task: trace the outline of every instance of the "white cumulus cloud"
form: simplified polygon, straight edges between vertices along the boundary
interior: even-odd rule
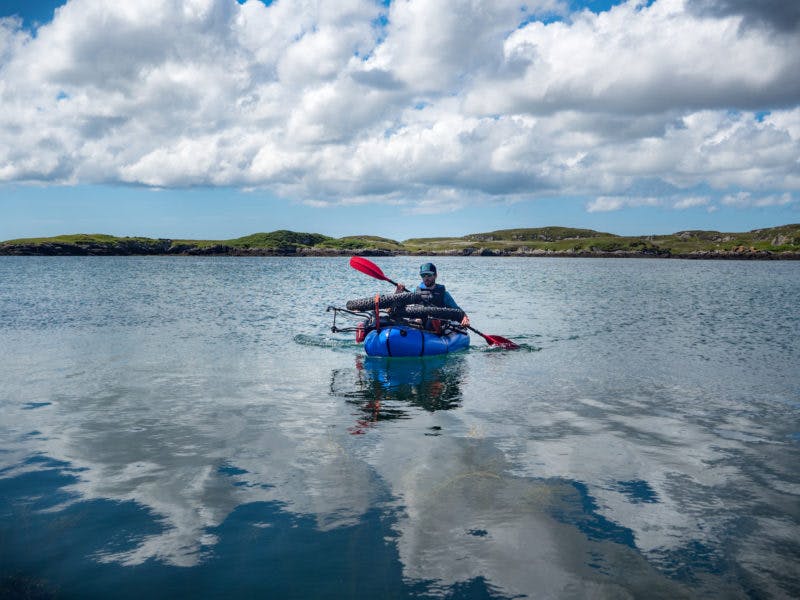
[[[467,204],[498,199],[515,200],[558,195],[591,197],[587,210],[606,211],[645,204],[683,209],[702,205],[696,186],[712,188],[732,199],[749,193],[747,206],[782,206],[800,190],[800,37],[776,15],[731,1],[630,0],[598,15],[588,10],[570,12],[566,1],[494,2],[411,0],[384,5],[372,0],[273,2],[222,0],[69,0],[48,23],[30,33],[15,19],[0,19],[0,182],[72,183],[125,183],[159,187],[208,185],[266,189],[302,202],[323,205],[358,202],[397,202],[418,214],[450,211]],[[666,191],[664,198],[642,197],[636,187],[653,185]]]

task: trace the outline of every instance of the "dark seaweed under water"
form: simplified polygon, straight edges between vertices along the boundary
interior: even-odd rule
[[[476,335],[468,353],[429,359],[368,359],[350,336],[332,334],[326,306],[392,289],[351,269],[345,259],[7,257],[0,259],[0,597],[59,598],[273,598],[622,598],[787,598],[800,596],[800,264],[653,260],[438,258],[440,277],[480,330],[511,338],[524,347],[516,352],[492,350]],[[413,284],[420,258],[377,259],[387,276]]]

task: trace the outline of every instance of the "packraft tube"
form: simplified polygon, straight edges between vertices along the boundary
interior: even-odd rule
[[[452,331],[441,336],[431,331],[424,331],[417,328],[401,325],[392,325],[368,332],[364,341],[365,353],[370,356],[395,357],[405,357],[439,355],[466,349],[470,343],[470,339],[467,333]]]

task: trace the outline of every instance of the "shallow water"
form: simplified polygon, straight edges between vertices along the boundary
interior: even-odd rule
[[[492,350],[475,334],[469,352],[434,359],[368,359],[349,335],[333,335],[326,306],[392,289],[351,269],[345,259],[2,257],[0,269],[0,595],[67,598],[276,597],[621,598],[800,597],[800,264],[617,259],[437,258],[441,279],[481,331],[508,337],[524,347],[515,352]],[[388,276],[412,284],[420,257],[376,259]]]

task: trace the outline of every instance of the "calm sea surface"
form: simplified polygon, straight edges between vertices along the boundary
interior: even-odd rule
[[[511,338],[524,347],[516,352],[491,349],[475,334],[469,352],[430,359],[367,359],[350,334],[332,334],[326,307],[393,288],[348,268],[347,259],[2,257],[0,261],[0,597],[63,598],[513,598],[797,598],[800,594],[800,263],[576,259],[438,258],[440,277],[479,330]],[[422,258],[376,258],[388,277],[412,284]]]

